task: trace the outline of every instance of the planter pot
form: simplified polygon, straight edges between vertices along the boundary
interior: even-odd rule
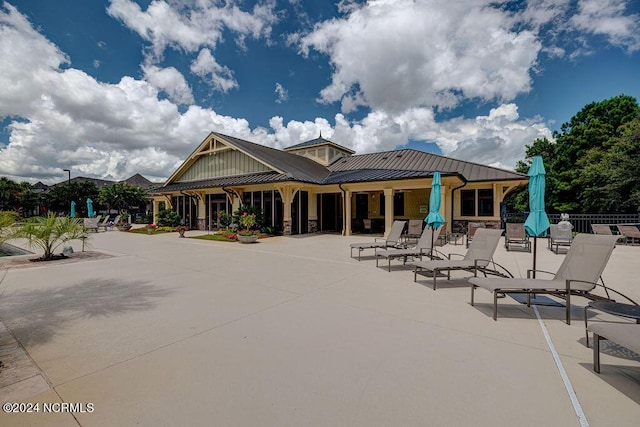
[[[178,231],[179,235],[180,238],[184,238],[185,236],[184,237],[185,233],[185,230],[180,230]]]
[[[120,225],[116,228],[120,231],[128,231],[130,230],[132,226],[130,225]]]
[[[237,237],[239,242],[242,243],[254,243],[258,240],[259,236],[258,234],[246,235],[242,235],[238,234]]]

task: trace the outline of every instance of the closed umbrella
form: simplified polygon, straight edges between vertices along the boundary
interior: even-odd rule
[[[439,228],[445,221],[445,220],[440,213],[441,195],[441,179],[440,172],[436,171],[433,175],[431,193],[430,191],[429,213],[425,220],[427,224],[432,230],[431,254],[433,254],[434,233],[435,229]]]
[[[545,172],[543,161],[541,156],[535,156],[528,172],[529,180],[529,204],[530,212],[525,222],[525,228],[529,235],[534,236],[533,257],[533,276],[535,279],[537,245],[537,237],[545,235],[550,223],[547,215],[545,211],[545,203],[544,199],[545,187]]]
[[[88,197],[86,202],[87,204],[88,217],[93,217],[94,215],[92,200],[89,198]]]
[[[76,214],[75,207],[76,207],[76,203],[75,201],[71,201],[71,207],[70,216],[71,218],[75,218]]]

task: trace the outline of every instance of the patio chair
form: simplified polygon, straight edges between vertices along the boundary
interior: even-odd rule
[[[477,230],[480,228],[485,228],[485,223],[481,222],[469,222],[466,237],[466,247],[469,248],[470,243],[473,239]]]
[[[593,358],[593,368],[596,373],[600,373],[600,341],[604,339],[610,340],[634,352],[640,354],[640,325],[632,323],[621,323],[600,322],[592,323],[588,328],[594,335]]]
[[[478,271],[482,272],[485,276],[488,274],[506,277],[514,277],[505,268],[496,263],[492,259],[502,235],[502,230],[498,229],[493,229],[479,228],[476,232],[465,255],[457,254],[449,254],[448,259],[414,262],[414,282],[417,282],[417,274],[425,271],[430,272],[433,276],[433,289],[436,290],[436,278],[443,271],[447,271],[447,280],[450,280],[450,272],[453,270],[462,270],[471,272],[477,276]],[[452,255],[462,256],[463,260],[451,260]]]
[[[109,221],[109,215],[106,215],[102,221],[100,222],[99,220],[97,223],[98,228],[104,228],[104,231],[107,231],[107,229]]]
[[[424,220],[418,219],[409,219],[407,228],[407,232],[404,237],[407,239],[418,239],[421,237],[423,230],[423,226]]]
[[[554,253],[559,254],[559,246],[571,246],[574,238],[572,232],[570,228],[561,227],[557,224],[550,224],[550,232],[548,242],[548,246]]]
[[[370,233],[372,232],[372,220],[370,219],[363,219],[363,233],[367,232]]]
[[[571,323],[570,308],[570,302],[571,294],[593,300],[612,300],[608,293],[612,292],[629,300],[625,295],[605,286],[601,277],[617,241],[617,236],[612,236],[588,234],[579,234],[575,238],[565,258],[555,274],[551,280],[531,278],[532,269],[527,271],[527,278],[485,278],[475,277],[468,280],[471,284],[471,305],[474,305],[474,290],[479,287],[487,290],[493,293],[493,301],[494,307],[493,318],[497,321],[497,300],[509,294],[527,294],[527,305],[530,306],[530,298],[532,294],[546,294],[565,299],[567,324]],[[593,291],[598,285],[605,290],[605,296],[595,294]],[[554,274],[546,271],[535,270],[540,273]]]
[[[623,242],[625,238],[623,235],[618,234],[614,234],[611,228],[608,224],[591,224],[591,229],[592,227],[593,234],[608,235],[614,235],[618,236],[618,242]]]
[[[640,232],[637,226],[633,225],[618,225],[618,229],[624,238],[624,241],[627,245],[630,241],[633,246],[634,239],[640,242]]]
[[[361,258],[361,253],[363,250],[370,249],[382,248],[391,247],[398,245],[401,235],[407,221],[394,221],[389,234],[386,239],[382,238],[376,238],[373,242],[363,243],[354,243],[350,244],[351,256],[353,259],[353,249],[358,249],[358,262]]]
[[[531,251],[531,243],[527,234],[524,227],[524,223],[507,223],[505,231],[505,247],[508,252],[511,248],[510,245],[519,245],[529,252]]]
[[[114,219],[113,221],[109,221],[108,223],[109,229],[110,230],[112,231],[114,226],[120,221],[121,215],[117,215]]]
[[[84,218],[83,221],[83,226],[86,232],[87,231],[93,231],[98,232],[98,221],[94,218]]]
[[[440,229],[439,233],[436,238],[436,242],[440,242],[438,243],[443,246],[449,242],[450,241],[449,236],[447,232],[446,226],[446,222],[445,221]]]
[[[442,226],[433,231],[430,227],[425,227],[420,237],[415,246],[410,248],[390,249],[376,249],[376,267],[378,267],[380,258],[386,258],[388,261],[388,271],[391,271],[391,259],[402,258],[405,265],[408,257],[421,259],[425,255],[432,255],[432,245],[436,240],[436,236],[442,228]]]

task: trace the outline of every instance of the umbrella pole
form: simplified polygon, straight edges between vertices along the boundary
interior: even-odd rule
[[[536,257],[537,249],[537,236],[534,236],[533,255],[533,277],[535,280],[536,274],[536,261],[537,255]]]

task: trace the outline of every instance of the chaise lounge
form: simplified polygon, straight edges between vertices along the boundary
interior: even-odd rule
[[[420,261],[414,263],[414,282],[418,281],[416,276],[424,271],[429,272],[433,275],[433,289],[436,290],[436,277],[443,271],[447,271],[447,280],[450,280],[450,272],[453,270],[462,270],[472,272],[476,275],[479,271],[486,276],[487,274],[496,275],[504,277],[513,277],[506,269],[493,261],[492,259],[501,238],[502,230],[496,229],[478,228],[465,255],[450,253],[447,259],[440,260]],[[452,255],[462,256],[463,260],[451,260]]]
[[[609,291],[624,296],[618,292],[605,286],[601,279],[601,275],[605,268],[617,241],[617,236],[613,236],[586,234],[579,234],[575,238],[564,260],[551,280],[531,278],[533,270],[527,270],[527,278],[483,278],[475,277],[468,280],[471,284],[471,305],[474,305],[474,290],[479,287],[487,290],[493,293],[493,301],[494,307],[493,318],[497,321],[497,300],[509,294],[527,294],[527,305],[530,306],[530,294],[548,294],[564,299],[566,303],[566,321],[569,325],[571,321],[570,310],[570,301],[571,295],[581,296],[593,300],[610,300]],[[602,286],[607,296],[601,296],[591,293],[598,286]],[[540,273],[554,274],[545,271],[535,270]],[[598,279],[603,283],[598,285]]]
[[[376,267],[378,267],[380,258],[386,258],[388,261],[388,271],[391,272],[391,259],[403,258],[403,263],[404,265],[409,257],[422,259],[424,255],[430,256],[433,250],[433,246],[442,227],[442,226],[434,230],[429,227],[425,227],[415,247],[410,248],[390,249],[376,249]]]
[[[600,341],[604,339],[610,340],[628,349],[640,354],[640,325],[632,323],[619,323],[599,322],[589,325],[588,330],[594,334],[593,357],[593,368],[596,373],[600,373]]]
[[[392,247],[398,245],[401,235],[407,221],[394,221],[389,234],[386,239],[380,239],[376,238],[373,242],[361,243],[354,243],[350,244],[351,258],[353,258],[353,250],[358,248],[358,262],[361,258],[361,252],[367,249],[371,249]]]

